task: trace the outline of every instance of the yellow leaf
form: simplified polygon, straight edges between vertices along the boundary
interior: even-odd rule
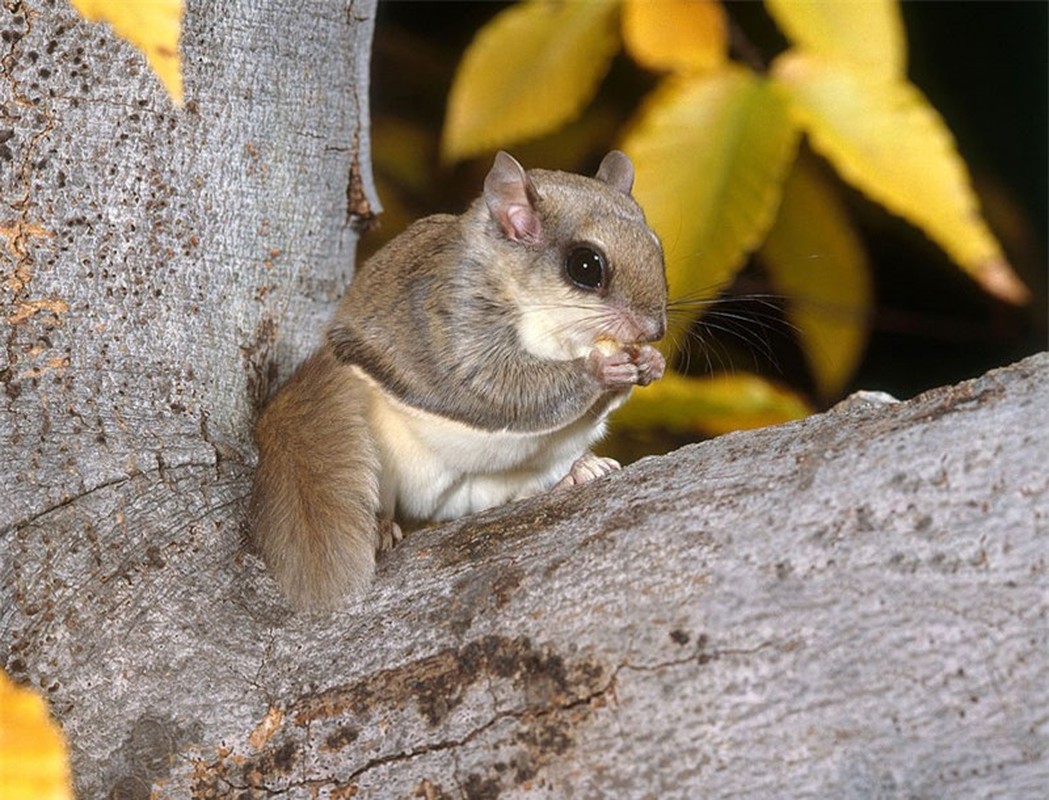
[[[821,56],[844,61],[884,79],[904,77],[906,70],[906,39],[899,7],[895,0],[851,0],[847,2],[822,0],[765,0],[766,9],[791,41],[802,49]]]
[[[835,191],[809,160],[799,159],[787,180],[777,219],[759,253],[773,286],[787,298],[787,317],[797,330],[802,348],[821,396],[828,398],[840,393],[858,366],[867,339],[872,303],[872,285],[866,253],[846,211]]]
[[[183,8],[183,0],[71,0],[74,7],[88,21],[107,21],[117,34],[141,50],[173,100],[178,105],[182,105],[183,91],[179,57],[179,40]]]
[[[624,43],[628,52],[642,66],[658,71],[693,72],[708,71],[721,65],[727,60],[728,40],[726,13],[721,4],[712,0],[626,0],[623,9],[622,27]]]
[[[66,744],[60,729],[50,718],[45,702],[36,692],[18,686],[0,669],[0,792],[5,800],[73,800]]]
[[[812,413],[812,409],[799,395],[755,375],[744,373],[718,375],[710,377],[690,377],[669,371],[662,379],[642,389],[635,389],[630,399],[613,417],[613,427],[631,429],[662,430],[677,434],[714,436],[734,430],[757,428],[801,418]]]
[[[463,56],[451,89],[442,140],[442,155],[447,161],[457,160],[554,130],[577,115],[594,94],[619,45],[617,26],[618,0],[593,0],[586,2],[556,2],[549,0],[530,0],[501,12],[480,31]]]
[[[798,134],[781,99],[763,79],[743,69],[729,67],[702,76],[667,79],[647,101],[634,128],[623,143],[623,149],[634,159],[637,175],[634,193],[653,229],[661,236],[666,252],[671,301],[695,301],[724,287],[744,262],[745,256],[759,245],[773,221],[786,173],[796,150]],[[669,343],[673,345],[686,329],[694,314],[671,313]]]
[[[1001,299],[1016,303],[1025,302],[1030,294],[1007,263],[999,245],[981,217],[966,167],[944,122],[916,87],[903,80],[877,81],[842,64],[799,52],[789,52],[775,61],[772,72],[789,97],[792,113],[808,134],[813,147],[833,164],[842,177],[885,207],[919,227],[984,288]]]

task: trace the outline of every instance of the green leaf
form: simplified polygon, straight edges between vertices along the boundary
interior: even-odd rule
[[[690,377],[669,371],[662,379],[642,389],[635,389],[629,401],[613,415],[613,428],[661,430],[676,434],[713,436],[735,430],[756,428],[802,418],[812,413],[812,408],[797,394],[755,375],[745,373],[727,374],[708,377]]]
[[[844,179],[893,212],[918,226],[989,292],[1008,302],[1024,303],[1030,294],[1009,266],[996,239],[982,219],[967,170],[942,119],[916,87],[903,80],[873,80],[869,74],[850,69],[847,65],[799,52],[788,52],[773,63],[773,74],[789,99],[793,116],[807,132],[814,149],[829,160]]]
[[[619,47],[617,24],[618,0],[589,0],[585,2],[552,2],[548,0],[530,0],[499,13],[478,34],[465,53],[451,88],[442,142],[442,157],[451,162],[552,131],[576,116],[593,95]]]
[[[786,182],[777,219],[759,253],[773,286],[787,297],[787,317],[797,330],[800,341],[820,395],[828,399],[840,393],[857,368],[867,341],[873,289],[866,253],[846,211],[833,186],[826,181],[810,160],[799,158]]]
[[[795,153],[799,134],[782,100],[763,79],[741,68],[727,67],[716,72],[689,78],[668,78],[647,101],[623,148],[634,160],[637,176],[634,194],[665,246],[671,300],[697,300],[724,287],[743,264],[746,255],[760,244],[772,224],[786,174]],[[682,335],[692,319],[672,314],[669,343]]]
[[[765,0],[766,9],[791,41],[802,49],[830,59],[837,59],[884,79],[903,78],[906,71],[906,38],[898,3],[893,0],[851,0],[847,2],[822,0]]]

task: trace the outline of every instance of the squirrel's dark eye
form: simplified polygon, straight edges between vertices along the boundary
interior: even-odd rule
[[[601,288],[605,281],[606,264],[603,255],[590,247],[580,246],[570,252],[565,263],[565,270],[568,277],[573,283],[583,289],[594,290]]]

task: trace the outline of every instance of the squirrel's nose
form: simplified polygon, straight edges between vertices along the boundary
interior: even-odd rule
[[[657,316],[645,318],[642,327],[646,341],[655,341],[661,339],[665,335],[666,329],[666,315],[663,313]]]

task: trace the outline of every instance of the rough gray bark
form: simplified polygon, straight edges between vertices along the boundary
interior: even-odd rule
[[[72,743],[78,788],[82,797],[561,797],[1042,797],[1049,778],[1049,356],[1038,356],[1005,370],[901,404],[850,403],[804,422],[726,437],[637,465],[608,479],[414,534],[384,561],[372,593],[358,606],[327,616],[292,616],[242,537],[252,409],[272,379],[271,363],[286,371],[308,349],[348,275],[353,241],[346,204],[368,211],[363,95],[371,7],[231,3],[191,4],[184,49],[191,106],[175,114],[127,46],[75,21],[62,5],[27,8],[3,62],[3,126],[15,130],[4,171],[5,315],[2,481],[2,659],[8,671],[46,692]]]
[[[131,730],[111,717],[131,699],[124,689],[157,675],[140,672],[132,640],[149,641],[161,581],[174,596],[195,585],[203,608],[231,589],[237,576],[207,573],[237,549],[241,508],[251,462],[250,421],[269,385],[309,352],[351,274],[356,237],[351,222],[375,209],[367,144],[367,84],[375,0],[303,4],[297,0],[189,2],[182,40],[187,106],[176,111],[138,53],[105,27],[81,22],[66,0],[0,2],[0,381],[0,560],[2,661],[14,675],[45,688],[74,739],[85,797],[102,796],[104,781],[139,772],[104,754]],[[101,777],[84,768],[97,756]],[[178,618],[177,601],[162,616]],[[92,706],[106,715],[89,722]]]

